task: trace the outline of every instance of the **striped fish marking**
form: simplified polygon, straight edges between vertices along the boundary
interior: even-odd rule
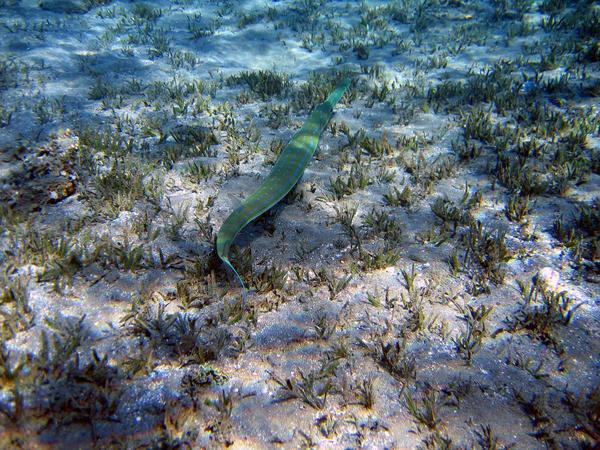
[[[292,138],[282,150],[275,164],[270,173],[257,190],[245,199],[240,206],[227,217],[217,234],[216,245],[217,254],[224,264],[234,272],[242,287],[245,298],[246,287],[240,275],[229,260],[229,249],[235,238],[246,225],[272,207],[287,195],[302,176],[319,143],[320,136],[328,124],[333,114],[333,109],[350,85],[350,79],[346,78],[335,88],[324,102],[316,106],[302,127]]]

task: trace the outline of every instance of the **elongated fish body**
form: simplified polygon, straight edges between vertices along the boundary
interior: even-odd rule
[[[303,174],[317,147],[321,135],[328,124],[333,114],[333,109],[348,88],[351,80],[346,77],[336,88],[323,103],[319,104],[311,113],[302,127],[292,138],[281,152],[275,164],[270,173],[257,190],[244,200],[241,205],[230,214],[222,225],[217,235],[216,248],[219,257],[235,274],[245,292],[245,285],[239,274],[228,259],[230,246],[239,232],[250,222],[275,205],[289,193]]]

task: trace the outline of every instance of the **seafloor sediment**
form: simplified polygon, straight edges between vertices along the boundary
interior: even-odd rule
[[[351,2],[330,0],[220,1],[0,0],[0,448],[41,448],[429,448],[596,448],[600,442],[600,114],[600,4],[589,0],[412,0]],[[229,213],[264,180],[282,148],[311,112],[344,76],[353,79],[299,184],[282,202],[239,234],[231,259],[251,289],[245,305],[235,279],[214,254],[214,236]]]

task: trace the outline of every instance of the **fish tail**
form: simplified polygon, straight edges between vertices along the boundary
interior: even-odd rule
[[[245,301],[247,290],[247,288],[242,278],[235,268],[229,260],[228,258],[224,257],[223,256],[222,260],[233,272],[237,278],[240,284],[242,289],[242,293],[244,301]]]

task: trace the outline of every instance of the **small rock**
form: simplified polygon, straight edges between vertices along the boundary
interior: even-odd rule
[[[74,194],[76,190],[76,185],[71,181],[66,181],[62,180],[57,184],[54,189],[50,190],[49,194],[48,203],[53,204],[57,203],[70,196]]]
[[[559,272],[555,270],[550,267],[544,267],[539,271],[534,278],[534,281],[538,283],[542,286],[553,291],[557,289],[560,278]]]

